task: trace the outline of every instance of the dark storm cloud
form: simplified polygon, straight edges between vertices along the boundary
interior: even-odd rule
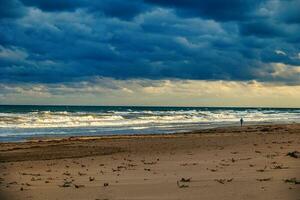
[[[298,0],[290,0],[288,1],[282,1],[282,2],[279,9],[278,18],[280,18],[286,22],[289,23],[295,23],[300,24],[300,14],[299,10],[300,6],[300,1]]]
[[[113,17],[117,17],[125,19],[130,19],[140,13],[146,10],[148,7],[147,5],[143,4],[141,0],[128,1],[120,0],[103,0],[99,1],[79,0],[42,0],[44,1],[36,0],[21,0],[24,4],[29,6],[36,7],[44,11],[52,12],[67,11],[73,11],[76,9],[85,9],[89,11],[89,12],[102,13],[108,16]]]
[[[187,16],[198,16],[204,18],[214,19],[219,21],[223,21],[238,20],[236,21],[244,20],[252,16],[255,10],[262,1],[260,0],[232,0],[228,1],[224,0],[208,0],[210,1],[204,0],[147,0],[147,2],[171,8],[175,8],[179,14]]]
[[[132,1],[112,0],[95,1],[79,0],[47,0],[43,1],[31,0],[0,0],[0,82],[23,82],[54,83],[88,79],[96,76],[123,79],[137,78],[160,79],[174,78],[179,79],[224,80],[243,80],[276,81],[278,67],[274,67],[274,63],[281,63],[287,65],[286,69],[297,72],[296,68],[300,65],[300,44],[298,13],[294,8],[299,1],[281,1],[277,0],[267,1],[237,0],[225,1],[217,0],[207,1],[177,0],[173,1],[163,0]],[[294,75],[292,79],[286,75],[280,75],[280,81],[286,80],[287,83],[300,81]]]
[[[264,38],[277,37],[282,37],[286,36],[285,30],[280,28],[283,28],[277,25],[279,24],[272,23],[274,22],[262,21],[256,21],[252,22],[240,23],[240,30],[241,34],[248,36],[249,35],[253,35]]]
[[[16,18],[20,17],[24,15],[26,11],[25,7],[22,4],[22,3],[17,0],[0,0],[0,21],[3,18],[7,18],[5,19],[12,18]]]

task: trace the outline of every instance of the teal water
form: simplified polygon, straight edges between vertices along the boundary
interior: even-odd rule
[[[130,134],[159,134],[163,133],[168,134],[206,128],[233,125],[239,125],[239,120],[242,116],[246,124],[249,123],[276,123],[280,122],[285,123],[300,122],[300,108],[260,108],[196,107],[145,107],[123,106],[30,106],[2,105],[0,108],[0,141],[22,141],[32,137],[58,137],[84,135],[107,135]]]

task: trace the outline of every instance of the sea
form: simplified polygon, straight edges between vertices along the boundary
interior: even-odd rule
[[[121,135],[144,134],[169,134],[211,128],[227,126],[239,126],[240,118],[243,118],[245,124],[287,123],[300,123],[300,108],[253,108],[219,107],[164,107],[120,106],[43,106],[21,105],[0,105],[0,142],[10,142],[23,141],[28,139],[44,137],[87,136]]]

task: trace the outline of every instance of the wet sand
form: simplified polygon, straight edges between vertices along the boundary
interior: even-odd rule
[[[126,136],[100,137],[76,137],[60,139],[37,140],[19,143],[0,143],[0,200],[29,199],[89,199],[93,200],[118,199],[205,199],[213,200],[219,199],[295,199],[300,199],[300,124],[286,124],[284,125],[257,125],[241,127],[229,127],[197,131],[184,134],[162,135]]]

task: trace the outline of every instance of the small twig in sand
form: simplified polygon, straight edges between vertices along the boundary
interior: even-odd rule
[[[289,183],[300,184],[300,180],[298,180],[295,178],[291,178],[289,179],[285,179],[284,181],[285,183]]]
[[[256,179],[256,180],[261,182],[264,181],[269,181],[273,178],[263,178],[261,179]]]
[[[75,188],[78,188],[76,189],[80,188],[85,187],[84,185],[80,185],[74,184]]]
[[[225,182],[232,182],[233,180],[233,178],[229,178],[231,179],[216,179],[214,180],[222,184],[225,184]]]
[[[296,151],[292,151],[294,152],[288,152],[287,155],[288,156],[295,158],[300,158],[300,152]]]
[[[29,173],[21,173],[21,175],[25,175],[36,176],[41,176],[41,174],[37,173],[39,174]]]
[[[180,182],[190,182],[191,180],[191,178],[181,178]]]
[[[85,173],[78,172],[79,177],[80,176],[83,176],[87,174]]]
[[[265,172],[267,167],[266,165],[264,168],[265,169],[261,169],[255,170],[258,172]]]
[[[37,178],[33,177],[32,176],[31,181],[40,181],[41,179],[42,178]]]
[[[276,165],[271,169],[288,169],[290,167],[285,167],[281,165]]]

